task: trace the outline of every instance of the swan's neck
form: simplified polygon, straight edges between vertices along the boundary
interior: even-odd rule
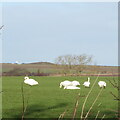
[[[88,82],[90,82],[90,78],[88,76]]]

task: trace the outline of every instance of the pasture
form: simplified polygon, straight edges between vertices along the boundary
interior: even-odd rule
[[[71,118],[73,115],[74,108],[77,96],[80,92],[79,105],[77,109],[76,118],[80,118],[82,106],[84,101],[87,94],[91,88],[86,88],[82,85],[84,81],[87,81],[87,76],[81,77],[52,77],[48,76],[46,77],[30,76],[30,78],[32,78],[39,82],[39,85],[31,87],[25,84],[23,84],[25,100],[25,104],[26,104],[28,98],[28,104],[27,109],[25,113],[25,118],[58,118],[66,109],[66,113],[64,117],[65,118]],[[22,114],[22,97],[21,86],[24,80],[24,76],[14,77],[9,77],[3,77],[2,80],[2,86],[3,90],[2,95],[2,117],[5,118],[21,118]],[[97,84],[99,80],[103,80],[107,82],[107,87],[103,90],[88,116],[88,118],[95,118],[96,115],[99,110],[100,112],[97,118],[102,118],[102,117],[105,113],[105,118],[115,118],[115,112],[111,111],[113,110],[118,110],[118,103],[110,93],[111,90],[116,95],[118,94],[116,89],[106,80],[106,78],[112,80],[112,77],[99,77],[97,82],[94,87],[86,103],[84,111],[84,115],[85,115],[91,106],[91,105],[97,96],[100,90],[101,90],[98,86],[98,84]],[[78,80],[80,83],[80,90],[68,90],[60,89],[59,87],[59,83],[65,80],[70,80],[70,81],[74,80]],[[94,82],[96,78],[97,77],[90,77],[91,87]],[[113,77],[117,80],[119,78],[115,77]]]

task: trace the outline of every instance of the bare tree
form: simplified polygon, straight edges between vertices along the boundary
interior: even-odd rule
[[[61,65],[65,65],[66,64],[64,58],[64,56],[60,56],[55,59],[55,63]]]
[[[76,61],[78,65],[87,65],[87,64],[92,62],[92,56],[89,56],[85,54],[81,54],[83,55],[76,56]]]
[[[82,71],[85,69],[86,65],[91,63],[93,58],[92,56],[89,56],[85,54],[81,54],[83,55],[76,56],[76,68],[78,73],[84,72]]]
[[[82,70],[86,67],[84,66],[87,65],[87,64],[92,62],[92,56],[89,56],[85,54],[81,54],[83,55],[68,55],[60,56],[55,59],[56,64],[58,64],[64,66],[64,67],[67,71],[72,69],[73,67],[76,71],[77,69],[77,73],[78,72],[84,71]]]
[[[63,72],[66,76],[67,72],[68,74],[69,72],[72,67],[73,62],[72,61],[72,56],[70,55],[62,55],[64,56],[59,56],[55,59],[55,63],[62,66],[63,68]]]
[[[65,55],[64,57],[66,65],[68,65],[68,68],[71,69],[74,61],[74,59],[72,55]]]

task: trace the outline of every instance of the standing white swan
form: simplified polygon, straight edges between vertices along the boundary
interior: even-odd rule
[[[103,87],[105,88],[106,86],[106,82],[104,81],[99,81],[98,84],[100,88],[104,88]]]
[[[88,77],[88,81],[87,81],[82,84],[86,87],[89,87],[90,85],[90,77]]]
[[[25,83],[32,86],[35,85],[37,85],[39,83],[33,79],[28,79],[30,78],[26,76],[26,77],[23,78],[25,79],[24,82]]]

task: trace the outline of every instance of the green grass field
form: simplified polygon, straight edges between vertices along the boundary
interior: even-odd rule
[[[28,107],[25,113],[25,118],[58,118],[60,114],[67,110],[67,111],[64,117],[66,118],[70,118],[72,117],[75,104],[76,98],[79,92],[81,96],[79,100],[79,105],[77,111],[76,118],[80,118],[81,111],[83,103],[88,92],[89,92],[90,88],[84,88],[83,83],[83,82],[87,80],[87,77],[36,77],[32,76],[29,78],[32,78],[38,81],[40,85],[31,87],[25,84],[24,85],[24,93],[26,102],[29,95]],[[23,75],[19,77],[3,77],[2,80],[2,85],[3,89],[2,96],[2,106],[3,118],[21,118],[22,114],[22,97],[21,86],[24,80],[24,79]],[[107,78],[112,80],[112,77],[99,77],[97,83],[100,79],[106,81],[107,85],[108,86],[104,89],[103,89],[101,94],[99,98],[93,107],[88,117],[95,118],[96,115],[99,110],[100,112],[98,117],[101,118],[105,113],[105,118],[115,118],[115,112],[111,111],[112,110],[117,110],[118,108],[118,103],[110,93],[110,91],[111,91],[117,95],[117,90],[105,79]],[[66,79],[71,81],[73,80],[77,80],[81,83],[80,88],[82,89],[78,90],[68,90],[60,89],[58,84],[62,81],[66,80]],[[86,103],[84,114],[88,111],[91,105],[100,91],[100,89],[96,82],[96,84]],[[91,87],[93,83],[95,81],[96,77],[91,77]],[[117,77],[114,78],[117,80]]]

